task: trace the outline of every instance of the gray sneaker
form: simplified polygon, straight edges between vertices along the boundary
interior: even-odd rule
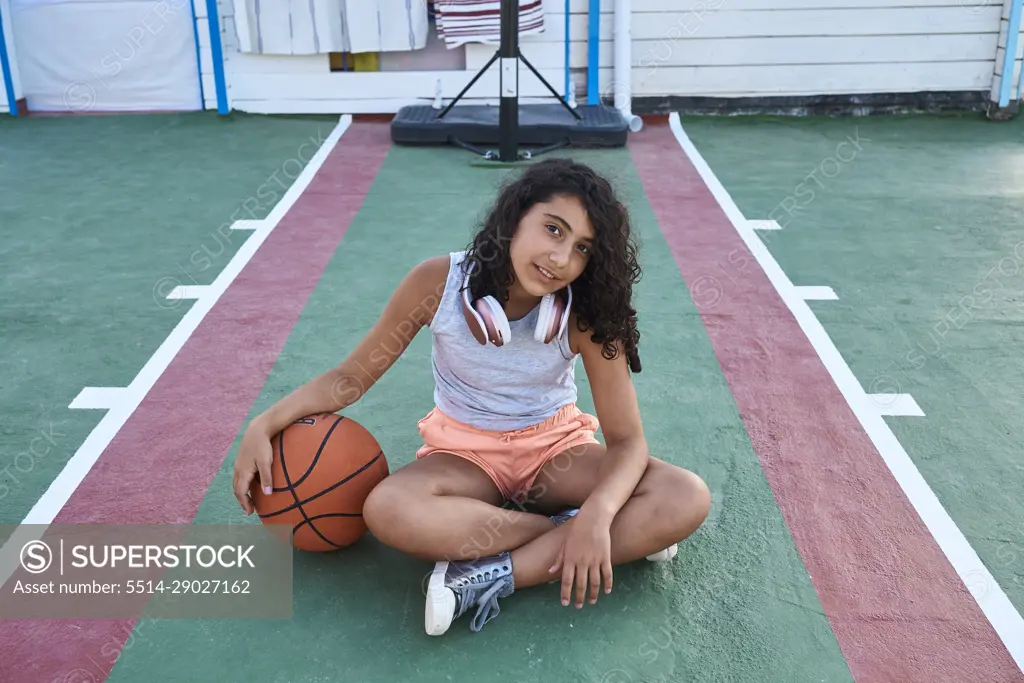
[[[549,517],[557,526],[560,526],[574,516],[579,512],[579,508],[569,508]]]
[[[499,555],[464,561],[438,561],[430,576],[426,592],[425,621],[426,634],[434,636],[444,634],[454,620],[475,606],[476,612],[470,623],[470,630],[478,633],[488,621],[499,615],[498,598],[505,598],[514,592],[511,557],[507,551]]]

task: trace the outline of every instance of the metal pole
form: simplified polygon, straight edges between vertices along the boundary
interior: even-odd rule
[[[15,117],[19,116],[19,112],[13,79],[12,70],[8,53],[6,47],[2,9],[0,9],[0,71],[2,71],[3,82],[4,86],[10,114]],[[12,34],[13,32],[13,21],[12,23]]]
[[[1022,14],[1022,0],[1010,0],[1009,7],[1009,15],[1007,21],[1006,46],[1005,45],[1000,83],[998,104],[1000,108],[1008,107],[1010,100],[1016,57],[1018,37],[1020,31]]]
[[[519,11],[518,0],[502,0],[501,10],[500,45],[500,84],[501,94],[499,113],[499,160],[504,161],[516,161],[518,157],[518,58],[519,52],[518,39]]]
[[[210,34],[211,52],[218,108],[218,114],[223,115],[231,113],[226,90],[226,82],[219,24],[219,9],[217,0],[206,0],[209,30]]]

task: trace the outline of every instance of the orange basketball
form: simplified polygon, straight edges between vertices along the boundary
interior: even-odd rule
[[[367,530],[362,514],[363,505],[371,490],[390,473],[387,462],[378,442],[368,430],[351,418],[332,413],[311,415],[297,420],[272,439],[273,455],[272,473],[274,493],[264,494],[257,474],[251,486],[250,494],[256,511],[264,524],[282,524],[292,526],[293,546],[301,550],[321,552],[340,549],[359,540]]]

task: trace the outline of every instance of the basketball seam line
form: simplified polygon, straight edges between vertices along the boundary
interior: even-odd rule
[[[293,505],[275,512],[264,515],[260,515],[261,520],[278,515],[291,510],[302,504],[307,503],[326,494],[350,480],[368,468],[380,459],[383,455],[382,449],[376,456],[350,475],[326,489],[306,499],[297,502]],[[296,495],[293,490],[293,497]]]
[[[288,485],[288,489],[296,503],[290,509],[297,508],[305,521],[304,523],[308,523],[312,531],[326,543],[337,548],[343,547],[337,544],[325,537],[323,533],[316,527],[303,508],[293,484],[292,483],[288,474],[283,441],[284,429],[279,434],[279,451],[283,474]],[[332,426],[328,433],[323,439],[318,453],[322,450],[335,426],[341,421],[338,418]],[[292,528],[293,538],[296,531],[302,525],[297,525]]]
[[[326,513],[314,516],[306,519],[310,521],[328,517],[344,517],[348,518],[357,517],[362,517],[361,513]],[[303,521],[296,525],[293,530],[293,533],[303,526],[307,524],[307,521]],[[311,528],[316,528],[311,524],[310,524]]]
[[[344,419],[344,415],[336,415],[336,419],[324,437],[314,457],[305,473],[294,483],[289,482],[289,487],[296,487],[302,483],[311,473],[317,463],[319,458],[323,451],[333,432],[340,422]],[[275,492],[282,492],[289,489],[283,488],[278,489],[271,489]]]

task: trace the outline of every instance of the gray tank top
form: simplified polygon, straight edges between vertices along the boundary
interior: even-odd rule
[[[540,308],[539,304],[524,317],[509,323],[513,340],[501,347],[480,345],[472,335],[462,310],[460,298],[463,275],[460,265],[466,254],[460,251],[451,253],[449,270],[443,295],[430,325],[432,333],[432,365],[435,382],[434,399],[436,407],[454,419],[484,430],[505,431],[520,429],[546,420],[564,406],[578,400],[574,374],[577,355],[572,354],[568,341],[568,327],[562,336],[548,344],[535,341],[533,334]]]

